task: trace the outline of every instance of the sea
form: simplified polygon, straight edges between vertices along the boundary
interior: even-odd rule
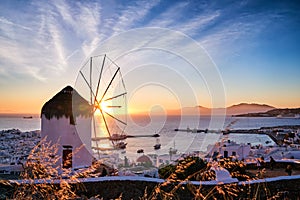
[[[145,154],[155,154],[159,155],[168,154],[171,148],[176,149],[178,153],[185,154],[193,152],[197,152],[203,155],[207,154],[207,149],[208,145],[220,141],[225,138],[239,143],[250,143],[253,145],[273,145],[275,144],[268,135],[249,134],[230,134],[225,136],[219,132],[227,128],[236,130],[243,129],[254,129],[264,127],[270,127],[286,125],[300,125],[300,119],[296,118],[287,118],[265,117],[261,118],[251,117],[239,117],[205,116],[134,116],[127,119],[128,125],[124,128],[126,135],[139,136],[149,136],[147,137],[135,137],[126,139],[127,147],[125,150],[115,152],[125,157],[125,156],[135,160],[139,155],[136,150],[143,149]],[[37,115],[33,115],[32,118],[25,118],[21,115],[0,115],[0,130],[18,129],[24,132],[26,131],[41,130],[41,118]],[[188,129],[192,130],[197,129],[204,129],[213,130],[213,132],[203,133],[197,133],[185,131],[175,131],[175,129]],[[158,150],[154,150],[154,145],[159,143],[162,147]],[[150,137],[154,134],[159,134],[161,137]]]

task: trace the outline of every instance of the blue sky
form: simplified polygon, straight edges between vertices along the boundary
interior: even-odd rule
[[[2,0],[0,6],[0,90],[1,94],[0,107],[0,112],[39,112],[43,104],[57,92],[66,85],[74,85],[78,72],[84,61],[98,45],[113,36],[135,28],[158,27],[182,32],[200,44],[207,52],[217,67],[224,84],[226,99],[226,106],[242,102],[266,103],[278,107],[299,107],[300,99],[299,85],[300,69],[300,3],[296,1],[161,1],[36,1],[24,1]],[[208,100],[203,102],[203,106],[211,106]]]

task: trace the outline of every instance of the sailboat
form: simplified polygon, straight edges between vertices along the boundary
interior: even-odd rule
[[[154,146],[154,150],[157,150],[161,148],[160,140],[158,139],[157,138],[156,143]]]
[[[169,154],[176,154],[177,153],[177,149],[175,147],[175,139],[173,143],[173,149],[172,146],[169,150]]]

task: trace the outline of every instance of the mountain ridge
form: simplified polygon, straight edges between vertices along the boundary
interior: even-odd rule
[[[240,104],[236,104],[223,108],[209,108],[199,105],[191,107],[184,107],[180,109],[166,110],[165,112],[167,113],[151,111],[151,114],[158,115],[162,114],[173,115],[225,115],[237,115],[241,114],[250,113],[265,112],[276,108],[274,107],[266,104],[250,103],[238,103]],[[148,114],[148,112],[141,112],[138,114]]]
[[[294,118],[299,118],[300,116],[300,108],[276,108],[265,112],[249,113],[237,115],[234,116],[238,117],[271,117]]]

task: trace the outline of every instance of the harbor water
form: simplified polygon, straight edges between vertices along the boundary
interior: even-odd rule
[[[183,154],[193,152],[198,152],[203,155],[207,152],[207,146],[223,139],[224,136],[217,130],[213,133],[200,133],[175,131],[176,128],[193,130],[196,129],[212,129],[213,124],[218,124],[219,131],[227,128],[236,130],[241,129],[254,129],[264,127],[269,127],[287,125],[300,125],[300,119],[290,118],[246,118],[226,117],[212,118],[209,116],[186,116],[182,117],[176,116],[171,116],[167,117],[163,116],[137,116],[128,118],[128,124],[125,130],[127,135],[152,135],[156,133],[160,135],[160,138],[150,137],[140,137],[126,138],[127,148],[124,150],[116,152],[131,159],[136,159],[139,155],[136,150],[143,149],[145,154],[158,154],[156,155],[168,154],[170,148],[177,149],[177,152]],[[24,132],[34,130],[40,130],[41,125],[41,121],[40,117],[36,115],[31,118],[24,118],[19,115],[14,116],[0,116],[0,130],[15,129],[19,129]],[[238,143],[250,143],[253,145],[274,145],[274,143],[268,135],[248,134],[230,134],[225,138],[228,139],[233,140]],[[162,144],[159,150],[154,150],[153,146],[158,143]]]

